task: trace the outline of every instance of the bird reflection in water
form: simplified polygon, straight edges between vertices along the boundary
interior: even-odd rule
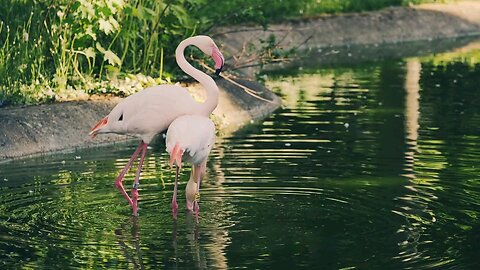
[[[172,229],[172,248],[169,256],[169,268],[175,269],[184,268],[186,263],[191,262],[195,268],[203,269],[207,269],[207,252],[200,242],[200,230],[194,213],[190,211],[180,212],[185,214],[179,216],[181,220],[184,216],[184,221],[179,223],[185,228],[178,230],[178,220],[173,220]],[[114,232],[126,263],[125,268],[140,269],[145,269],[142,255],[140,231],[140,225],[135,215],[128,219],[118,228]],[[130,234],[128,231],[131,229]]]
[[[206,256],[205,252],[199,242],[200,236],[200,229],[198,224],[194,213],[187,211],[185,216],[186,220],[185,222],[186,228],[186,233],[185,235],[191,250],[192,261],[194,262],[196,268],[203,269],[207,269],[207,265]],[[179,241],[178,236],[177,222],[176,218],[173,222],[172,237],[172,244],[174,252],[175,269],[178,269],[178,264],[181,259],[178,252],[178,243]]]
[[[133,265],[133,269],[145,269],[142,258],[142,255],[140,245],[139,226],[137,220],[137,216],[133,216],[126,221],[128,222],[124,222],[121,227],[115,230],[115,234],[118,240],[118,242],[124,254],[127,261]],[[131,238],[127,235],[123,235],[126,230],[131,223]],[[131,242],[134,246],[133,250],[127,243]]]

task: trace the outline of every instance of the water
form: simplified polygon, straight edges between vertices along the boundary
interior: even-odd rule
[[[266,84],[283,96],[284,107],[265,120],[248,126],[234,135],[220,138],[213,151],[202,190],[200,220],[198,226],[190,213],[181,210],[176,221],[172,219],[170,207],[174,173],[169,168],[163,142],[157,141],[149,151],[141,181],[139,218],[132,218],[130,208],[114,187],[113,181],[136,147],[136,142],[16,161],[0,164],[0,269],[60,269],[71,268],[94,269],[240,269],[478,269],[480,244],[480,179],[479,174],[480,140],[480,80],[479,49],[460,52],[327,68],[313,67],[269,75]],[[179,208],[185,208],[183,191],[190,170],[186,167],[181,176]],[[133,177],[133,170],[125,185],[130,188]]]

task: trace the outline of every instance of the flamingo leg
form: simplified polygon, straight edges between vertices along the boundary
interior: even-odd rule
[[[143,140],[132,155],[130,159],[117,178],[116,177],[115,185],[122,195],[123,195],[130,205],[132,205],[132,201],[125,190],[123,185],[123,181],[126,174],[131,167],[133,163],[134,160],[136,159],[140,152],[143,148],[144,143]]]
[[[176,219],[178,206],[177,201],[177,190],[179,174],[180,167],[177,164],[176,168],[176,172],[174,188],[174,192],[172,200],[172,212],[174,219]]]
[[[176,171],[174,189],[174,193],[172,199],[172,212],[174,219],[176,219],[177,209],[178,209],[177,198],[178,180],[179,176],[179,172],[182,166],[182,157],[184,150],[180,148],[180,147],[179,143],[176,143],[171,153],[169,165],[170,163],[170,166],[173,166],[173,164],[176,164]]]
[[[200,190],[201,181],[203,178],[205,174],[206,170],[206,160],[199,165],[195,165],[195,169],[197,180],[197,191],[195,195],[194,204],[193,208],[195,213],[196,218],[196,222],[198,223],[199,213]]]
[[[136,216],[138,215],[138,204],[139,192],[138,194],[139,180],[144,161],[147,150],[147,144],[143,143],[141,156],[140,159],[137,170],[136,175],[131,193],[132,193],[132,203],[133,215]]]

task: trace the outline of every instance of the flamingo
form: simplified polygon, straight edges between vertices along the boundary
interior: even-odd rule
[[[207,95],[205,102],[197,103],[185,88],[175,85],[160,85],[147,88],[127,97],[117,104],[108,115],[100,120],[91,130],[89,134],[93,139],[98,134],[112,133],[133,135],[141,138],[141,142],[115,181],[115,185],[131,206],[135,217],[138,213],[138,192],[140,175],[148,145],[157,134],[166,130],[173,120],[183,115],[199,115],[207,117],[216,107],[218,103],[219,90],[215,82],[211,77],[195,68],[186,61],[184,54],[185,48],[190,45],[196,46],[204,53],[212,57],[215,64],[216,74],[218,75],[224,66],[224,57],[212,39],[207,36],[195,36],[183,40],[176,49],[176,61],[181,69],[196,80],[205,88]],[[130,197],[125,190],[123,183],[125,175],[131,167],[133,162],[141,154]]]
[[[192,164],[192,169],[190,177],[185,190],[187,209],[195,212],[197,223],[198,221],[199,206],[198,203],[200,193],[199,193],[201,181],[206,171],[206,167],[208,156],[212,148],[215,141],[215,125],[208,117],[197,115],[186,115],[178,118],[172,122],[167,131],[166,138],[166,149],[170,156],[170,166],[176,165],[176,171],[174,188],[174,192],[172,200],[172,211],[175,218],[178,209],[177,198],[177,189],[179,173],[182,166],[182,160]]]

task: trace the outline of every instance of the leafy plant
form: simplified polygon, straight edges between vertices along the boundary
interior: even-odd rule
[[[172,76],[179,74],[174,59],[175,48],[182,39],[195,34],[208,34],[213,27],[240,23],[259,24],[265,26],[269,23],[322,13],[343,12],[375,9],[391,5],[408,4],[406,0],[285,0],[279,1],[257,0],[56,0],[0,0],[0,106],[7,104],[44,102],[81,96],[87,93],[108,93],[126,96],[143,84],[168,82]],[[263,41],[256,54],[261,65],[266,61],[277,61],[287,57],[293,52],[277,50],[275,40],[268,39]],[[122,87],[117,84],[124,82],[128,86]],[[415,2],[429,0],[411,0]]]

